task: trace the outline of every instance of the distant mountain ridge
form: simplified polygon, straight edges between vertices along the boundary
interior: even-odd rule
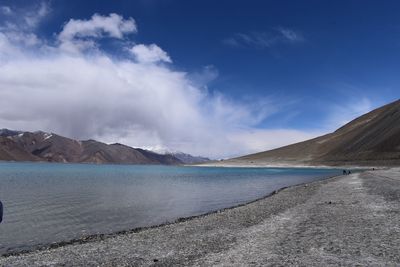
[[[223,161],[215,164],[232,165],[250,165],[277,166],[288,165],[292,166],[301,165],[321,165],[334,166],[349,165],[372,166],[400,166],[400,100],[398,100],[374,110],[355,119],[332,133],[302,142],[267,151],[244,156]]]
[[[113,144],[107,144],[93,140],[79,141],[61,136],[53,133],[48,133],[40,131],[34,132],[26,132],[0,129],[0,160],[7,161],[37,161],[75,163],[96,163],[133,164],[155,164],[176,165],[186,163],[178,158],[169,154],[163,155],[150,151],[131,147],[117,143]]]
[[[4,137],[17,135],[23,132],[19,131],[15,131],[7,129],[0,129],[0,136],[3,136]]]
[[[187,164],[193,164],[204,163],[210,161],[210,159],[206,157],[196,156],[195,156],[181,152],[167,152],[166,154],[172,155],[180,160],[184,163]]]

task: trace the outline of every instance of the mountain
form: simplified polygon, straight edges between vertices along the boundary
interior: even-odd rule
[[[279,166],[324,165],[331,166],[352,165],[375,166],[393,166],[400,165],[400,99],[359,117],[333,132],[310,140],[290,145],[272,150],[214,163],[212,165],[230,165]],[[65,162],[142,164],[193,164],[206,159],[192,156],[182,153],[159,154],[146,150],[134,148],[120,144],[106,144],[93,140],[79,141],[53,134],[42,132],[25,132],[2,129],[0,133],[0,160]]]
[[[175,152],[177,153],[167,153],[177,158],[181,161],[186,164],[193,164],[204,163],[210,161],[210,159],[205,157],[196,156],[192,156],[192,155],[180,152]]]
[[[17,135],[23,132],[19,131],[15,131],[7,129],[0,129],[0,137],[5,137],[10,136]]]
[[[133,148],[122,144],[106,144],[93,140],[79,141],[58,135],[40,131],[34,132],[25,132],[2,129],[0,132],[0,160],[13,161],[36,161],[59,162],[82,163],[103,163],[126,164],[161,164],[174,165],[184,163],[172,155],[162,155],[146,150]]]
[[[40,160],[39,158],[32,154],[26,151],[22,148],[14,141],[6,137],[2,136],[0,136],[0,160],[4,160],[9,161],[13,160],[28,161],[36,161]]]
[[[400,165],[400,99],[394,102],[381,107],[357,118],[332,133],[309,140],[272,150],[223,161],[224,165],[325,165],[331,166],[350,165],[360,165],[369,166],[384,165],[389,166]]]

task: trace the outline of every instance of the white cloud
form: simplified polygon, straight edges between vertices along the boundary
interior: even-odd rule
[[[37,46],[43,44],[43,42],[34,32],[37,28],[43,19],[49,14],[51,10],[47,2],[43,1],[24,8],[13,8],[6,6],[1,7],[2,13],[7,15],[3,25],[0,25],[0,33],[7,38],[7,42],[13,43],[13,46]],[[5,43],[3,39],[3,45]],[[3,59],[5,54],[3,53]],[[11,58],[11,55],[8,57]]]
[[[17,42],[22,44],[26,46],[34,46],[40,44],[41,44],[41,40],[38,38],[36,34],[31,33],[27,33],[15,31],[8,31],[7,34],[8,39],[12,40],[13,42]]]
[[[71,20],[65,24],[54,45],[48,40],[36,42],[33,32],[26,31],[26,27],[22,26],[25,35],[32,34],[31,46],[24,44],[24,40],[14,32],[0,27],[0,125],[7,128],[27,130],[45,130],[80,139],[92,138],[107,142],[118,142],[137,147],[172,150],[212,157],[226,157],[257,151],[308,138],[309,134],[300,131],[284,130],[257,130],[257,125],[279,109],[276,103],[268,99],[259,99],[255,101],[235,101],[220,93],[209,93],[204,83],[217,77],[218,71],[213,67],[206,67],[197,77],[177,70],[169,65],[161,64],[148,64],[159,61],[172,62],[168,54],[155,44],[148,46],[137,44],[133,50],[137,60],[116,58],[102,51],[97,45],[98,40],[103,37],[123,39],[129,34],[138,31],[133,18],[125,19],[118,15],[112,14],[108,16],[94,15],[90,20]],[[126,52],[130,47],[125,47],[120,52]],[[64,51],[74,51],[80,53],[71,54]]]
[[[277,31],[280,32],[283,38],[291,42],[302,42],[304,41],[304,37],[299,33],[295,31],[288,28],[280,27],[279,28],[278,26]]]
[[[22,26],[25,28],[32,29],[34,29],[38,26],[42,19],[48,15],[50,11],[50,8],[48,3],[44,1],[42,1],[38,6],[33,8],[32,10],[28,10],[23,13],[22,17],[25,23],[26,24]]]
[[[8,38],[5,34],[0,32],[0,60],[9,55],[15,55],[19,53],[19,51],[15,46],[11,44]]]
[[[95,41],[92,39],[98,39],[104,37],[108,37],[122,39],[125,34],[133,33],[137,32],[136,24],[133,18],[124,19],[123,17],[114,13],[112,13],[107,16],[103,16],[95,13],[89,20],[79,20],[71,19],[66,23],[58,36],[58,40],[60,41],[60,47],[65,50],[71,52],[75,52],[94,47]]]
[[[163,61],[165,62],[172,63],[172,61],[168,54],[158,46],[155,44],[147,45],[140,44],[133,46],[130,50],[130,52],[135,56],[136,60],[142,63],[151,63]]]
[[[231,37],[223,40],[224,43],[230,46],[237,47],[248,47],[265,48],[269,48],[275,46],[279,44],[288,44],[301,43],[305,41],[305,39],[301,33],[288,28],[278,27],[270,31],[259,32],[241,33],[236,33]]]
[[[218,69],[214,66],[212,65],[208,65],[203,67],[200,71],[196,71],[190,74],[190,78],[193,83],[197,86],[202,87],[207,87],[208,84],[218,78],[219,74],[219,73]]]
[[[248,149],[239,142],[230,138],[242,126],[256,123],[259,119],[252,106],[226,101],[220,96],[212,96],[192,86],[185,73],[177,72],[162,66],[137,63],[130,61],[116,61],[105,55],[98,55],[91,57],[76,57],[63,54],[56,54],[43,59],[26,55],[18,60],[5,62],[1,67],[0,78],[0,125],[8,128],[33,130],[42,129],[81,139],[94,138],[110,142],[121,142],[137,147],[163,147],[197,154],[217,157],[239,153]]]

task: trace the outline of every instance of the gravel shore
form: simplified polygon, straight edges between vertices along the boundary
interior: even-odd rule
[[[400,265],[400,169],[391,169],[354,174],[287,188],[267,198],[246,205],[182,222],[149,229],[135,233],[122,234],[96,241],[62,246],[57,248],[0,258],[0,266],[184,266],[266,266],[270,265],[323,266],[356,266],[391,266]]]

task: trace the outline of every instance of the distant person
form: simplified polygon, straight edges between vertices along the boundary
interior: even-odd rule
[[[1,201],[0,202],[0,224],[2,222],[3,216],[3,205]]]
[[[343,175],[346,175],[347,174],[346,170],[343,170]]]
[[[349,176],[351,173],[350,169],[348,172]]]

